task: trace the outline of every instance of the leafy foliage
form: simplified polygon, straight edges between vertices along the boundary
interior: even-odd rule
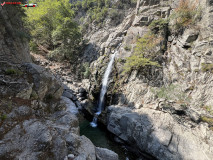
[[[84,63],[81,70],[82,74],[82,77],[86,79],[88,79],[91,73],[89,63],[87,62],[85,63]]]
[[[213,118],[205,116],[201,116],[201,121],[208,123],[210,126],[213,126]]]
[[[5,72],[6,75],[22,75],[23,73],[23,72],[17,69],[12,68],[8,68]]]
[[[6,114],[2,114],[1,116],[0,114],[0,120],[4,121],[7,117],[7,115]]]
[[[131,51],[131,46],[127,45],[123,48],[127,51]]]
[[[130,71],[134,70],[138,70],[144,67],[145,66],[161,66],[156,62],[155,62],[150,59],[154,59],[157,55],[156,50],[156,46],[160,43],[161,39],[162,38],[157,38],[155,35],[150,32],[138,39],[136,47],[133,54],[129,57],[126,60],[126,62],[124,66],[124,73],[130,72]]]
[[[168,21],[169,23],[168,19],[160,19],[156,20],[152,21],[152,22],[149,26],[150,30],[155,34],[156,34],[163,31],[165,27],[166,28],[168,25]]]
[[[81,41],[81,36],[79,27],[75,23],[72,19],[74,15],[74,11],[72,10],[70,5],[69,0],[64,0],[60,1],[54,0],[47,0],[38,2],[38,7],[31,9],[26,9],[27,17],[25,21],[30,31],[32,38],[31,46],[35,49],[35,44],[41,45],[51,50],[51,54],[50,56],[55,55],[60,57],[59,60],[64,58],[72,60],[76,58],[72,58],[76,56],[79,48],[79,44]],[[59,54],[52,54],[56,52]]]

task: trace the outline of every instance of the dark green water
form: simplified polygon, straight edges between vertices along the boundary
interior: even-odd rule
[[[137,158],[136,156],[131,153],[129,153],[125,147],[113,141],[111,137],[107,131],[105,130],[107,129],[102,129],[98,127],[94,128],[90,126],[90,122],[84,118],[82,116],[80,119],[80,134],[83,135],[84,135],[92,141],[95,146],[109,149],[115,152],[119,155],[119,159],[122,160],[126,160],[126,158],[127,156],[129,160],[136,160]]]

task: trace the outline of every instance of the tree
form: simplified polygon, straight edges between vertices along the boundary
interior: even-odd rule
[[[68,0],[60,0],[62,1],[54,0],[45,0],[38,3],[38,7],[32,9],[30,8],[26,9],[27,17],[25,20],[28,27],[32,36],[32,40],[31,44],[35,44],[44,46],[49,49],[51,54],[55,52],[60,51],[60,53],[54,55],[60,56],[60,60],[64,58],[73,59],[74,58],[69,56],[77,56],[77,49],[82,38],[80,32],[78,25],[73,21],[74,12],[71,8],[71,5]]]

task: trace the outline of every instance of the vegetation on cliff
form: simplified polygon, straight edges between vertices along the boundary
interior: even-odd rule
[[[176,8],[170,17],[171,20],[174,21],[174,25],[171,26],[171,29],[176,30],[178,32],[183,29],[191,25],[193,25],[198,21],[201,19],[201,15],[202,13],[200,5],[198,4],[198,0],[192,3],[191,2],[190,0],[181,0],[179,3],[178,7]]]
[[[101,0],[81,0],[83,1],[78,1],[72,4],[72,8],[75,12],[75,14],[78,14],[79,11],[84,12],[86,13],[84,17],[81,17],[80,21],[83,22],[82,28],[82,31],[85,32],[88,28],[89,24],[93,23],[93,22],[99,26],[99,27],[104,25],[105,23],[105,19],[107,18],[111,18],[109,19],[113,20],[114,24],[119,24],[119,22],[121,22],[123,11],[125,9],[129,8],[133,6],[135,7],[136,5],[137,0],[123,0],[119,1]],[[84,21],[84,18],[86,18],[85,22],[82,21]]]
[[[161,39],[162,38],[157,38],[155,35],[150,32],[148,33],[142,37],[138,39],[137,44],[135,48],[134,52],[131,56],[126,59],[126,62],[124,66],[124,73],[127,73],[133,70],[138,70],[144,67],[145,66],[149,65],[154,66],[159,66],[159,64],[158,63],[151,60],[152,59],[157,56],[156,50],[156,46],[160,43]]]
[[[166,37],[173,32],[179,34],[186,28],[194,24],[200,20],[201,16],[201,8],[198,3],[198,1],[193,2],[191,5],[189,0],[180,0],[179,4],[172,14],[168,17],[166,18],[162,18],[155,20],[152,21],[149,26],[150,31],[146,34],[139,38],[138,39],[134,51],[130,57],[126,58],[126,62],[124,66],[124,73],[127,73],[132,71],[133,70],[139,70],[146,66],[159,66],[158,62],[154,60],[160,55],[159,53],[164,54],[162,53],[166,51],[166,43],[167,39]],[[212,69],[210,65],[203,65],[202,68],[203,71],[208,71]],[[125,47],[125,50],[128,50],[128,47]]]

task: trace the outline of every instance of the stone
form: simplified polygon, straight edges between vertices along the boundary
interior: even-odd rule
[[[192,109],[189,109],[186,111],[187,115],[191,118],[191,120],[197,123],[200,121],[200,116],[197,112]]]
[[[3,9],[2,7],[0,10],[0,15],[2,22],[1,20],[0,29],[1,27],[0,36],[0,51],[1,49],[0,56],[0,61],[11,62],[9,63],[16,64],[20,64],[26,62],[32,62],[31,57],[29,53],[29,49],[28,42],[26,41],[20,40],[22,39],[18,36],[17,35],[15,31],[13,33],[14,28],[15,28],[20,31],[24,30],[23,29],[23,26],[21,18],[18,16],[14,16],[14,12],[15,14],[19,12],[19,9],[14,6],[10,6],[8,7]]]
[[[64,90],[62,96],[66,97],[74,101],[78,100],[77,99],[75,95],[69,91],[68,90]]]
[[[81,154],[74,159],[75,160],[87,160],[87,159],[86,155],[82,154]]]
[[[117,154],[114,152],[105,148],[96,147],[96,154],[97,160],[118,160],[119,159]]]
[[[56,99],[59,99],[62,94],[63,90],[62,84],[52,75],[47,71],[43,68],[35,64],[31,63],[27,63],[23,64],[23,66],[24,70],[25,69],[27,73],[31,75],[33,79],[34,87],[33,85],[34,90],[38,93],[39,98],[42,100],[47,95],[48,97],[48,95]]]
[[[77,114],[78,114],[78,109],[76,107],[75,103],[70,100],[69,98],[62,96],[61,97],[61,103],[65,103],[65,104],[67,108],[66,110],[70,112],[70,113]]]
[[[183,35],[181,40],[180,41],[184,48],[186,46],[191,46],[191,43],[195,41],[196,40],[197,40],[199,33],[199,32],[192,29],[189,29],[185,31]]]
[[[206,50],[205,55],[210,56],[212,55],[212,50],[211,49],[207,49],[207,52]]]
[[[83,136],[81,136],[80,139],[80,147],[78,148],[78,152],[84,155],[83,157],[87,157],[88,160],[95,160],[96,158],[95,151],[95,147],[92,143],[87,137]],[[78,159],[77,157],[76,159]]]
[[[209,148],[209,144],[202,138],[200,138],[204,136],[197,130],[191,129],[186,130],[185,126],[180,124],[173,118],[171,114],[147,108],[142,108],[134,111],[127,108],[123,106],[109,106],[108,115],[107,127],[109,131],[113,133],[120,138],[128,143],[138,147],[143,151],[152,155],[158,159],[166,159],[170,160],[183,158],[184,159],[211,159],[212,152]]]
[[[72,154],[70,154],[66,157],[68,157],[68,160],[74,160],[75,156]]]
[[[32,91],[32,89],[33,85],[31,85],[33,84],[29,85],[29,87],[22,90],[21,92],[17,93],[16,97],[18,97],[24,99],[29,99],[31,95]]]

